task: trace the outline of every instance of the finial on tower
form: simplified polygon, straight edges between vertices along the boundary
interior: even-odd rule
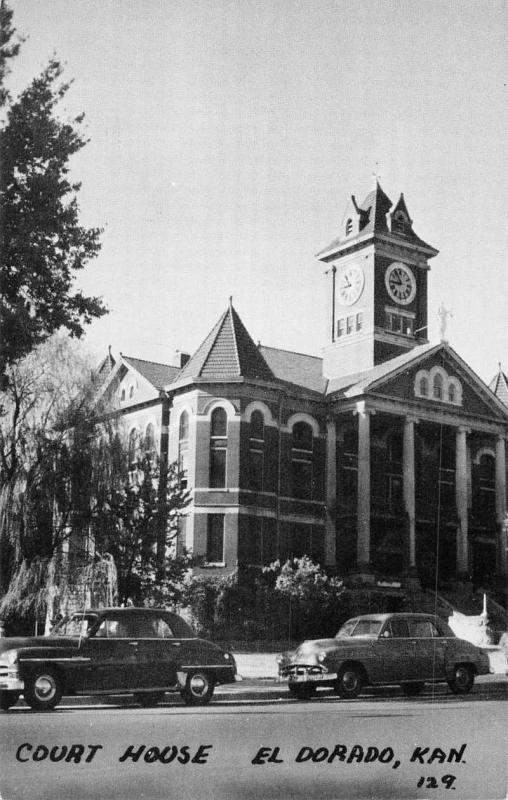
[[[229,298],[229,306],[232,307],[233,301],[233,295],[230,295]]]
[[[375,189],[381,177],[382,177],[379,171],[379,162],[376,161],[375,164],[374,169],[372,173],[373,183],[374,181],[374,187]]]

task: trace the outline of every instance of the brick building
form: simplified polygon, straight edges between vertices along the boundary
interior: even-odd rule
[[[403,195],[394,205],[378,184],[360,205],[352,196],[338,236],[317,258],[328,266],[330,338],[321,358],[255,344],[231,303],[192,357],[179,353],[178,364],[164,365],[122,355],[116,360],[110,353],[101,366],[102,392],[116,397],[127,427],[132,461],[141,441],[180,464],[181,477],[192,490],[192,500],[178,540],[200,558],[201,569],[222,574],[240,564],[266,564],[277,558],[307,554],[355,583],[434,582],[437,569],[438,584],[469,579],[490,586],[506,577],[506,536],[507,470],[505,449],[508,432],[507,381],[502,371],[488,388],[445,340],[446,311],[442,310],[442,339],[437,345],[427,342],[427,287],[430,260],[439,252],[416,235]]]

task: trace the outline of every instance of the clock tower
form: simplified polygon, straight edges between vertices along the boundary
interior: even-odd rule
[[[427,278],[429,270],[428,260],[439,252],[416,235],[402,193],[395,206],[376,181],[375,187],[360,205],[352,195],[344,215],[339,236],[316,256],[329,267],[330,280],[330,341],[324,351],[323,371],[326,377],[335,378],[364,371],[401,354],[420,344],[427,343]]]

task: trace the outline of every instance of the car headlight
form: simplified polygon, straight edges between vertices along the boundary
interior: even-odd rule
[[[18,660],[18,651],[13,649],[14,650],[9,650],[5,651],[0,655],[0,659],[5,662],[10,666],[14,665]]]
[[[276,661],[278,664],[282,664],[284,660],[284,658],[283,654],[278,654],[276,657]]]
[[[325,651],[321,651],[317,656],[319,662],[321,663],[325,660],[326,656],[326,652]]]

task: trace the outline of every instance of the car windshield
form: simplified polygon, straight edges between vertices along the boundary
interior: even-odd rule
[[[380,621],[372,619],[354,619],[346,622],[340,629],[335,638],[363,637],[370,638],[376,638],[379,634],[382,624]]]
[[[58,636],[82,636],[87,634],[97,618],[95,615],[79,613],[76,613],[59,621],[51,630],[51,635]]]

